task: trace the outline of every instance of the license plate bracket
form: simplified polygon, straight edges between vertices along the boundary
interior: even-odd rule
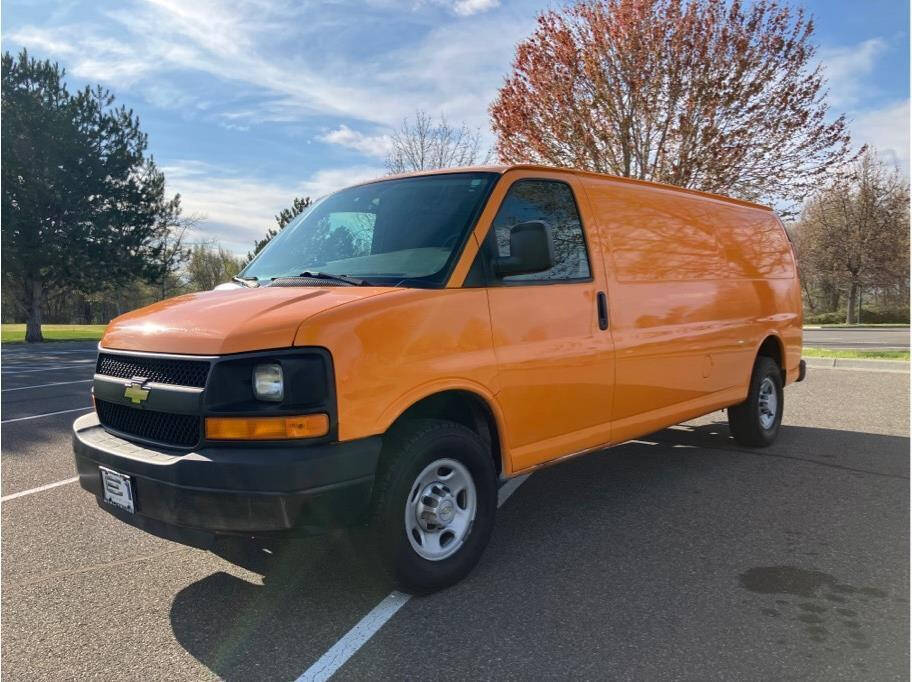
[[[135,499],[131,477],[112,470],[105,467],[99,467],[102,485],[103,494],[103,498],[106,503],[110,504],[130,513],[135,513]]]

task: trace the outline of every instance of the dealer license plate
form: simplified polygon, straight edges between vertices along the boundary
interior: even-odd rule
[[[111,470],[104,467],[99,467],[101,475],[103,488],[103,497],[104,501],[131,513],[134,513],[134,500],[132,487],[130,477]]]

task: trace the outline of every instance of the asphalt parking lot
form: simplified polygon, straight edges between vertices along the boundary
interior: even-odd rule
[[[540,471],[527,479],[502,506],[491,543],[479,567],[466,581],[442,593],[409,599],[370,638],[348,635],[393,589],[362,556],[356,537],[343,533],[287,543],[223,542],[212,553],[167,543],[126,526],[99,510],[94,499],[73,482],[69,424],[88,408],[95,344],[54,344],[38,349],[15,346],[2,349],[2,665],[5,679],[297,679],[343,640],[362,644],[336,671],[335,679],[909,679],[909,372],[811,368],[807,382],[787,388],[784,427],[776,446],[760,452],[739,448],[730,439],[720,412],[610,450]]]

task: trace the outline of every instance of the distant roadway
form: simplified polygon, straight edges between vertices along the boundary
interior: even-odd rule
[[[910,341],[910,331],[909,327],[901,328],[888,328],[869,327],[863,328],[804,329],[804,345],[810,347],[877,350],[908,350]]]

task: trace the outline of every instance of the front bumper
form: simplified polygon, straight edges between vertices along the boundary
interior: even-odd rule
[[[312,534],[331,527],[358,524],[366,517],[381,443],[379,436],[353,441],[305,446],[230,446],[202,448],[192,453],[147,447],[112,435],[101,427],[95,412],[77,419],[73,427],[74,456],[81,486],[96,496],[101,507],[126,522],[160,536],[199,546],[212,534]],[[131,515],[103,502],[99,465],[132,477],[136,511]]]

